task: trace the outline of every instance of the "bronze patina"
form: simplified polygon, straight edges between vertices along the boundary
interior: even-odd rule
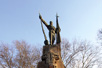
[[[49,25],[48,25],[45,20],[44,20],[40,14],[39,13],[39,17],[41,21],[42,23],[43,21],[43,23],[47,28],[49,31],[50,44],[50,45],[54,45],[53,44],[55,40],[55,32],[56,34],[56,42],[57,44],[61,42],[60,35],[60,28],[58,22],[58,16],[56,14],[56,29],[53,25],[53,22],[51,20]],[[45,45],[49,43],[48,42],[46,38],[46,36],[44,30],[43,31],[45,38]]]

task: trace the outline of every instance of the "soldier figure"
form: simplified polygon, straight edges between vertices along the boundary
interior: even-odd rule
[[[50,44],[50,45],[54,45],[53,44],[55,40],[55,33],[56,29],[53,25],[53,23],[54,22],[50,21],[50,25],[49,25],[43,20],[41,15],[39,15],[40,20],[43,22],[49,31]]]

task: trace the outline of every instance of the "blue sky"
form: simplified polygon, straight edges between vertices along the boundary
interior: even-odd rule
[[[43,46],[44,37],[42,31],[40,22],[39,17],[39,11],[41,14],[43,19],[49,24],[50,19],[52,21],[53,21],[54,26],[56,26],[56,13],[58,13],[59,17],[59,24],[61,28],[61,36],[62,38],[66,38],[69,40],[73,40],[74,38],[81,39],[85,39],[93,42],[96,41],[97,37],[97,33],[100,28],[102,28],[102,0],[0,0],[0,42],[10,43],[15,40],[24,40],[31,44],[42,44]],[[44,25],[44,27],[48,40],[48,31]]]

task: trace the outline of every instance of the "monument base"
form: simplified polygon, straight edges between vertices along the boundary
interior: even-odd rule
[[[62,61],[61,55],[61,51],[60,44],[56,45],[47,45],[43,46],[43,54],[41,58],[42,60],[43,61],[39,62],[37,68],[65,68],[65,67]]]

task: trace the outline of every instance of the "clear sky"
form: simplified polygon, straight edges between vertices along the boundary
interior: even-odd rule
[[[100,28],[102,28],[102,0],[0,0],[0,42],[10,43],[14,40],[24,40],[31,44],[38,44],[38,43],[43,45],[44,37],[43,32],[42,34],[41,24],[39,18],[39,11],[41,14],[43,19],[49,24],[50,19],[52,22],[53,20],[54,26],[56,26],[56,13],[58,13],[59,17],[59,24],[61,28],[61,36],[62,38],[66,38],[69,40],[71,40],[75,38],[81,39],[85,39],[91,41],[95,41],[97,36],[97,33]],[[48,31],[46,27],[44,26],[45,31],[48,39]]]

